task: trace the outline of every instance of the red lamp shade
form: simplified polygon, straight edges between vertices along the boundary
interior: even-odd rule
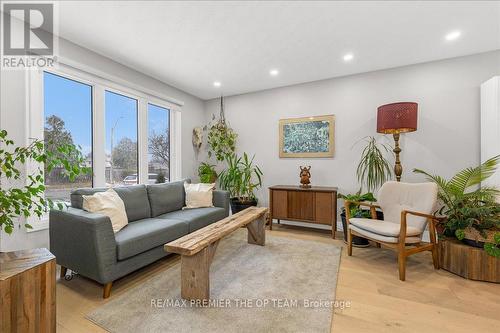
[[[383,105],[378,107],[377,122],[377,132],[379,133],[390,134],[417,131],[417,116],[418,104],[413,102],[399,102]]]

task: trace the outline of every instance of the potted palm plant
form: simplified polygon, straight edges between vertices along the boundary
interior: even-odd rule
[[[428,180],[437,184],[439,190],[438,197],[442,205],[436,213],[444,217],[439,224],[437,229],[442,236],[453,237],[471,246],[482,247],[491,255],[500,254],[497,250],[500,243],[500,204],[495,201],[500,193],[499,188],[479,185],[495,173],[500,159],[500,155],[488,160],[476,167],[470,167],[460,171],[449,180],[437,175],[432,175],[420,169],[412,170],[416,173],[425,175]]]
[[[386,145],[377,143],[376,139],[370,136],[364,139],[366,145],[362,151],[361,158],[357,167],[356,172],[357,179],[360,185],[360,189],[357,193],[344,195],[339,193],[338,197],[347,200],[360,202],[365,201],[375,202],[376,198],[372,193],[377,189],[391,177],[392,171],[387,160],[383,154],[392,152]],[[367,218],[371,218],[370,210],[361,209],[359,205],[351,204],[349,208],[351,217]],[[353,245],[359,247],[364,247],[369,246],[368,240],[357,236],[353,236]],[[341,216],[344,233],[344,241],[347,241],[347,227],[345,209],[346,208],[342,207]],[[383,213],[378,210],[377,215],[378,219],[383,219]],[[362,188],[366,188],[367,192],[362,193]]]
[[[225,190],[229,191],[231,208],[233,214],[249,207],[257,205],[257,199],[254,192],[257,189],[262,186],[262,178],[263,174],[261,170],[258,166],[253,164],[254,156],[250,159],[246,152],[241,156],[239,157],[235,154],[226,155],[227,168],[220,173],[219,176],[220,187]]]

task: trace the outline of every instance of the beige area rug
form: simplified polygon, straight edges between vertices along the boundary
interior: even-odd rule
[[[217,249],[210,273],[211,293],[211,304],[207,307],[201,307],[189,302],[184,303],[180,297],[180,263],[150,279],[126,293],[112,299],[85,317],[110,332],[239,332],[330,332],[335,296],[341,249],[331,244],[266,235],[266,246],[261,246],[248,244],[246,238],[246,229],[240,229],[221,241]]]

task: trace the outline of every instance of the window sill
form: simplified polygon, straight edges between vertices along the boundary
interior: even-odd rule
[[[29,233],[36,232],[49,229],[49,221],[48,217],[38,220],[38,219],[31,221],[30,224],[32,227],[32,229],[28,229],[27,227],[26,232]]]

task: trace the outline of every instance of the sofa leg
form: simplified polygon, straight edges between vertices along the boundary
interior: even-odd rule
[[[110,295],[113,282],[108,282],[110,283],[106,283],[103,287],[103,297],[104,299],[109,298]]]
[[[61,265],[60,275],[60,279],[64,279],[67,273],[67,268],[62,266]]]

